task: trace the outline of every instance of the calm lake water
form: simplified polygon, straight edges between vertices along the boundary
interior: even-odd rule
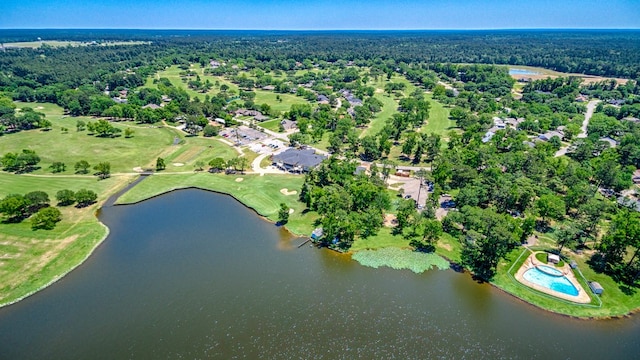
[[[101,218],[111,229],[111,235],[87,262],[55,285],[19,303],[0,310],[0,359],[96,359],[259,358],[346,359],[521,358],[525,359],[636,358],[640,352],[640,317],[608,321],[587,321],[575,320],[538,310],[487,285],[476,284],[468,275],[446,270],[415,274],[408,271],[366,268],[345,256],[309,247],[295,248],[302,242],[261,219],[230,197],[197,190],[183,190],[131,206],[108,207],[102,211]]]
[[[537,72],[525,69],[511,68],[509,68],[509,74],[512,75],[539,75],[539,73]]]

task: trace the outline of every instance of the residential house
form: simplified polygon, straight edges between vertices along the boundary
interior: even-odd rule
[[[323,104],[329,104],[330,102],[329,98],[327,96],[320,94],[319,94],[316,99],[317,99],[318,103]]]
[[[481,141],[484,143],[486,143],[490,141],[495,134],[495,132],[490,130],[488,131],[487,131]]]
[[[153,110],[160,109],[161,107],[161,106],[151,103],[149,104],[148,104],[142,107],[142,109],[146,109],[148,108]]]
[[[588,98],[584,95],[581,94],[575,98],[575,101],[578,102],[584,102],[588,101]]]
[[[640,212],[640,201],[635,198],[621,196],[617,198],[617,203],[622,206],[623,206],[635,211]]]
[[[564,136],[564,132],[560,130],[552,130],[538,136],[538,139],[544,141],[550,141],[553,137],[557,137],[561,140],[562,140]]]
[[[609,144],[610,148],[615,148],[616,146],[617,148],[618,142],[610,137],[602,137],[604,138],[600,138],[599,141],[605,142]]]
[[[297,123],[288,119],[283,119],[280,123],[286,131],[287,130],[292,130],[296,128],[297,128]]]
[[[526,120],[523,118],[508,118],[504,120],[504,121],[506,125],[514,129],[517,129],[520,124]]]
[[[640,184],[640,169],[637,169],[633,174],[632,179],[635,185],[636,184]]]

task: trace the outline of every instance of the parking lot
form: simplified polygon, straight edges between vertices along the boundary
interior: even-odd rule
[[[246,126],[240,126],[237,128],[227,128],[220,132],[220,135],[229,140],[239,145],[246,145],[254,142],[258,142],[263,140],[267,138],[267,135],[257,130],[250,128]]]
[[[254,152],[259,154],[268,153],[273,153],[279,150],[285,149],[287,146],[280,140],[275,139],[271,138],[267,138],[266,140],[260,142],[256,142],[249,144],[249,149]]]

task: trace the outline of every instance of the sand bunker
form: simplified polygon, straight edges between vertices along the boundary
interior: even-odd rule
[[[280,190],[280,192],[284,195],[288,196],[297,194],[297,192],[296,190],[288,191],[287,187]]]
[[[182,163],[174,163],[171,165],[178,167],[184,166],[184,164]]]
[[[140,167],[134,167],[133,170],[135,172],[143,172],[143,169]]]
[[[236,178],[235,181],[237,182],[241,182],[245,179],[243,178]]]
[[[293,214],[294,213],[294,209],[290,208],[289,210],[289,214]]]

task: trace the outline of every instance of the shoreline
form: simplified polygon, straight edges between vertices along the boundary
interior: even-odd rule
[[[138,178],[130,182],[128,182],[122,186],[116,186],[112,194],[106,194],[105,198],[99,202],[97,208],[93,211],[93,215],[100,227],[104,228],[104,235],[98,240],[95,243],[77,263],[66,269],[59,274],[53,277],[50,281],[35,289],[30,291],[25,294],[14,299],[0,304],[0,309],[4,308],[17,303],[29,297],[38,293],[54,284],[79,267],[85,263],[108,237],[110,234],[110,228],[98,219],[97,213],[110,201],[113,196],[118,195],[124,190],[137,184]],[[76,239],[78,242],[80,239]]]
[[[95,210],[94,215],[99,223],[105,230],[105,234],[87,253],[80,262],[69,268],[44,285],[18,298],[6,303],[0,304],[0,308],[12,305],[41,291],[54,284],[72,271],[76,269],[86,262],[100,245],[108,238],[110,231],[108,227],[98,219],[97,213],[108,203],[112,206],[124,206],[135,205],[176,191],[194,189],[229,196],[246,208],[249,209],[262,219],[273,224],[276,223],[260,213],[254,208],[244,203],[231,193],[199,187],[194,185],[171,188],[146,198],[130,202],[118,203],[118,199],[125,193],[124,189],[129,190],[142,180],[138,178],[122,187],[117,189],[114,193],[105,198],[101,203],[99,208]],[[578,316],[555,311],[529,301],[512,293],[493,282],[488,282],[492,287],[524,303],[539,309],[553,314],[586,321],[593,320],[613,320],[629,318],[640,312],[640,307],[631,310],[625,314],[602,316]],[[295,233],[285,225],[281,226],[289,233],[297,237],[304,237],[304,235]],[[450,263],[450,269],[457,272],[454,267],[458,265],[444,256],[443,258]],[[472,273],[463,269],[462,273],[467,273],[472,277]],[[112,199],[117,194],[118,198]],[[348,253],[351,257],[351,252]]]

